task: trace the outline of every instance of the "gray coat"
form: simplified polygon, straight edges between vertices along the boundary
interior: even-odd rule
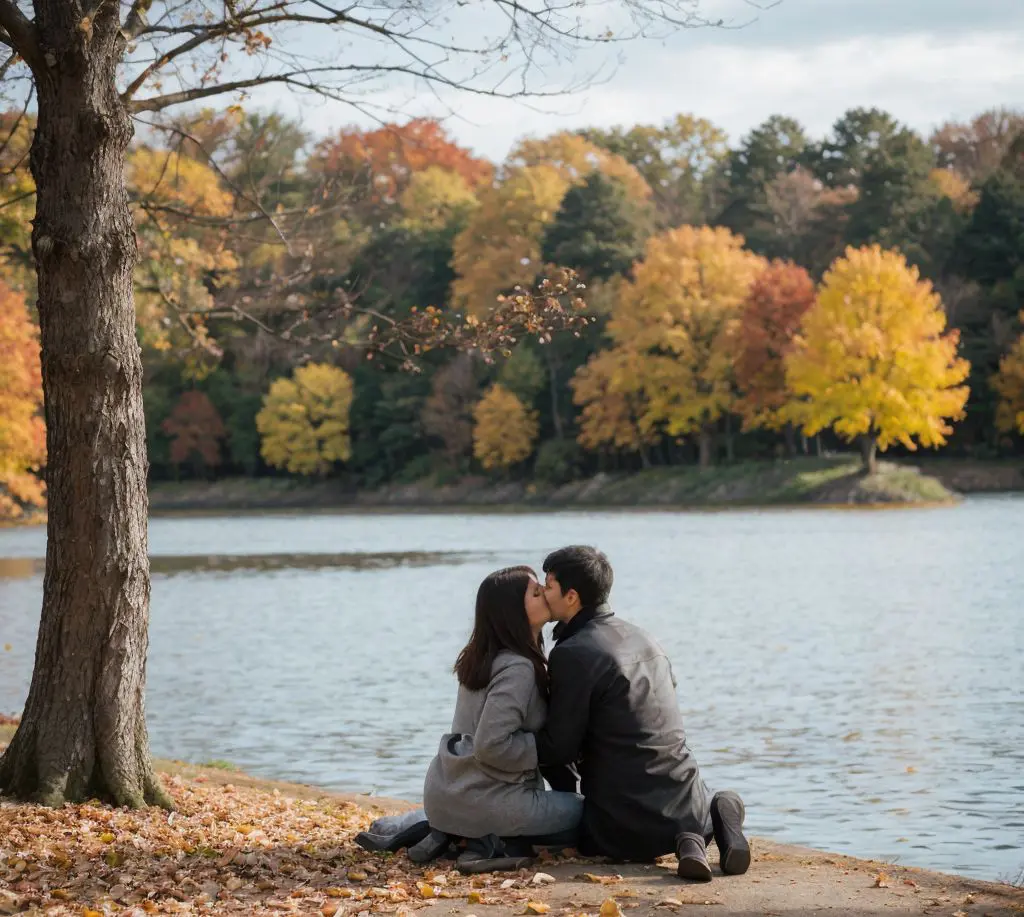
[[[565,820],[566,794],[546,792],[538,767],[537,750],[533,732],[541,728],[547,715],[546,703],[536,683],[533,664],[524,657],[504,650],[495,660],[488,688],[472,692],[460,685],[451,730],[442,737],[438,751],[428,769],[424,789],[424,807],[432,828],[451,834],[471,838],[487,835],[518,836],[556,831]]]

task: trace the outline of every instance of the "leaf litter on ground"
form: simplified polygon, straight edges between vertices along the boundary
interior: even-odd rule
[[[312,913],[330,917],[407,913],[442,899],[507,906],[522,912],[537,889],[532,872],[469,877],[448,869],[448,863],[418,868],[402,855],[374,857],[354,844],[354,836],[380,814],[351,802],[328,798],[299,800],[257,788],[213,785],[176,776],[163,779],[177,811],[116,809],[94,802],[55,809],[0,800],[0,914],[35,911],[58,917],[104,917],[115,913],[141,917],[160,914],[191,915]]]

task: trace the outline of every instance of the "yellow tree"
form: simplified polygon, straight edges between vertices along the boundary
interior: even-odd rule
[[[538,433],[538,421],[536,412],[529,409],[510,391],[499,384],[495,384],[485,394],[475,407],[473,436],[474,454],[486,470],[498,469],[506,470],[528,458],[532,454]]]
[[[787,383],[794,397],[787,414],[811,436],[829,426],[847,440],[860,440],[865,472],[876,470],[876,452],[898,442],[907,448],[943,446],[952,429],[950,422],[962,418],[969,390],[964,384],[970,364],[957,356],[959,337],[957,330],[946,331],[946,319],[939,296],[901,254],[874,246],[846,250],[825,275],[815,304],[804,316],[799,337],[786,362]]]
[[[452,288],[456,304],[474,313],[492,306],[496,297],[518,285],[529,286],[542,271],[541,250],[544,230],[555,218],[566,192],[574,185],[582,184],[591,173],[599,171],[622,182],[631,196],[644,200],[651,191],[635,168],[623,159],[574,134],[561,133],[545,139],[523,141],[510,155],[504,180],[479,192],[480,205],[465,228],[455,239],[453,265],[457,276]]]
[[[530,285],[541,269],[541,243],[544,227],[553,220],[570,183],[552,165],[540,165],[516,170],[501,184],[483,189],[478,196],[480,204],[465,229],[455,237],[452,263],[457,276],[452,288],[456,304],[478,314],[493,305],[498,295],[516,285]]]
[[[269,465],[302,475],[325,475],[334,463],[347,460],[351,455],[349,416],[353,393],[352,380],[342,369],[326,364],[310,364],[295,370],[292,377],[279,379],[273,383],[256,418],[256,425],[261,437],[261,453]]]
[[[38,338],[22,295],[0,281],[0,519],[21,516],[23,504],[42,506],[45,502],[43,484],[34,474],[45,461],[46,452],[45,429],[40,413],[42,406],[42,387]]]
[[[234,200],[211,167],[179,152],[141,147],[128,157],[127,179],[131,190],[139,253],[135,274],[137,320],[143,344],[164,351],[173,346],[175,333],[184,336],[186,345],[212,349],[203,315],[213,308],[214,292],[239,264],[229,247],[225,221],[234,211]]]
[[[647,356],[624,346],[595,353],[586,364],[578,369],[571,383],[575,403],[581,406],[578,441],[584,448],[595,451],[607,446],[639,454],[645,467],[649,464],[648,450],[660,439],[660,432],[652,421],[644,388],[644,376],[650,360],[660,360],[665,358]]]
[[[649,240],[643,261],[635,267],[633,280],[624,284],[607,329],[616,347],[644,357],[634,361],[647,405],[640,427],[647,432],[659,426],[670,436],[697,435],[702,468],[710,465],[714,426],[735,407],[737,395],[732,369],[739,318],[750,287],[763,265],[762,259],[743,248],[743,239],[722,228],[682,226]]]
[[[1024,335],[1021,335],[1000,362],[999,372],[993,377],[992,386],[1000,397],[996,418],[997,427],[1003,432],[1016,432],[1024,435]],[[1024,310],[1020,315],[1021,322],[1024,323]]]
[[[425,170],[413,173],[400,199],[404,215],[404,223],[413,229],[438,229],[465,217],[477,207],[478,203],[476,196],[464,177],[457,172],[432,165]]]

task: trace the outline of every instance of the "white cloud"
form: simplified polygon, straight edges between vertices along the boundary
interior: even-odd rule
[[[743,42],[725,43],[720,32],[712,44],[707,31],[687,33],[660,46],[632,44],[626,60],[610,81],[574,96],[544,101],[541,112],[520,102],[448,93],[443,97],[449,111],[427,91],[410,104],[408,91],[390,93],[387,100],[410,114],[450,115],[447,125],[459,141],[492,158],[501,159],[519,136],[547,134],[562,128],[660,122],[680,112],[693,112],[725,128],[733,141],[772,113],[796,116],[813,135],[822,135],[848,107],[881,107],[923,133],[949,118],[966,118],[990,107],[1024,105],[1024,35],[1020,32],[966,32],[961,35],[914,33],[885,38],[865,36],[790,49],[775,43],[758,48],[753,35],[743,34]],[[322,133],[354,121],[353,110],[338,103],[303,103],[308,123]],[[294,111],[297,101],[293,95],[257,97],[260,103]]]

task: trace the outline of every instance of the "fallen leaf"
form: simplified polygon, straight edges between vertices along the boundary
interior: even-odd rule
[[[530,915],[543,915],[548,913],[551,909],[550,905],[542,902],[532,901],[527,901],[523,914]]]
[[[99,838],[101,842],[108,844],[114,842],[115,838],[115,834],[108,832],[100,834]]]
[[[537,872],[532,879],[532,883],[536,885],[549,884],[554,884],[556,881],[555,877],[543,872]]]
[[[890,887],[890,877],[884,872],[880,872],[875,878],[873,885],[873,887],[880,888],[886,888]]]
[[[436,893],[434,889],[430,884],[423,882],[418,882],[416,886],[418,892],[421,898],[425,899],[436,898]]]
[[[618,904],[614,898],[607,898],[602,904],[599,911],[600,917],[622,917],[622,911]]]
[[[474,890],[469,893],[467,897],[467,904],[482,904],[484,899],[482,894],[480,891]]]
[[[347,878],[351,881],[356,882],[361,882],[367,880],[367,872],[360,870],[352,870],[347,874]]]
[[[657,907],[668,907],[673,908],[682,906],[682,901],[674,898],[667,898],[658,902]]]

